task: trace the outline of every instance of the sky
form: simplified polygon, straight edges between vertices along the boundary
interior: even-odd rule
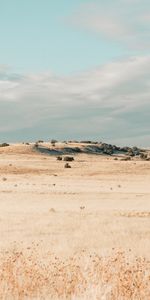
[[[16,0],[0,0],[0,142],[34,141],[38,139],[48,140],[54,138],[59,140],[78,139],[89,139],[124,145],[133,145],[150,147],[150,5],[149,0],[54,0],[28,0],[24,1]]]

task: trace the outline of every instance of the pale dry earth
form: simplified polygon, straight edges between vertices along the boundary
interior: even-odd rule
[[[37,245],[39,253],[45,254],[49,251],[64,259],[79,252],[86,251],[104,256],[111,255],[112,248],[127,252],[131,251],[133,257],[140,256],[150,259],[150,161],[135,160],[129,161],[120,161],[108,156],[79,154],[74,155],[75,161],[70,163],[72,168],[68,169],[64,168],[65,161],[57,161],[55,156],[42,155],[32,150],[32,146],[18,144],[8,147],[0,149],[0,247],[1,251],[14,249],[14,247],[23,248],[31,247]],[[131,299],[129,298],[117,298],[120,299]],[[115,299],[113,298],[102,298],[105,299]]]

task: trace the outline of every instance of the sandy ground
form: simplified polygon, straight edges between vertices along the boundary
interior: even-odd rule
[[[114,248],[127,250],[131,248],[134,254],[150,257],[150,161],[116,161],[110,157],[80,154],[75,155],[75,161],[71,163],[72,169],[64,169],[64,161],[57,161],[56,157],[43,155],[33,152],[30,146],[24,145],[17,145],[0,149],[0,249],[11,249],[15,244],[20,245],[27,246],[33,243],[38,244],[41,252],[50,251],[60,254],[64,256],[72,254],[83,249],[93,252],[107,254]]]

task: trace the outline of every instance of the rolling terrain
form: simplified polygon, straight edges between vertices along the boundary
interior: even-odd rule
[[[150,245],[150,170],[149,151],[140,150],[136,155],[131,155],[131,148],[126,151],[116,149],[111,155],[102,151],[96,155],[92,152],[98,145],[79,143],[57,143],[53,145],[46,143],[35,145],[16,144],[0,148],[0,244],[1,254],[0,293],[1,299],[114,299],[137,299],[148,300],[150,296],[150,286],[149,282],[150,270],[150,257],[149,253]],[[63,159],[66,155],[73,156],[74,160],[68,163],[72,168],[64,168],[65,163]],[[141,153],[147,153],[146,159],[142,159]],[[57,160],[57,155],[62,155],[62,161]],[[130,155],[130,159],[124,159]]]

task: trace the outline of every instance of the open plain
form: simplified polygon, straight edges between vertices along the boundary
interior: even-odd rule
[[[146,300],[150,299],[150,183],[150,161],[141,160],[135,158],[129,161],[123,161],[120,157],[115,161],[113,156],[103,155],[76,154],[70,168],[64,168],[65,161],[58,161],[55,156],[40,153],[33,149],[33,145],[16,144],[8,147],[0,148],[0,247],[1,251],[0,292],[1,299],[115,299],[139,299]]]

